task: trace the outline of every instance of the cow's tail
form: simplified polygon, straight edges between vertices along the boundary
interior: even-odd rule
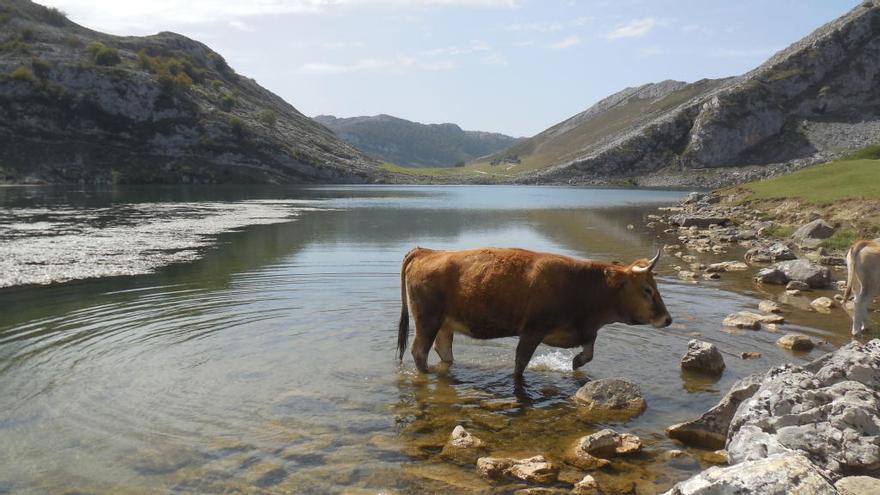
[[[855,284],[862,285],[858,275],[858,265],[859,253],[864,244],[858,243],[851,247],[847,253],[846,258],[847,272],[848,270],[846,286],[844,294],[844,301],[847,301],[855,290]]]
[[[401,284],[401,313],[398,330],[398,340],[397,345],[398,355],[398,359],[402,361],[407,344],[409,329],[409,321],[408,298],[406,280],[406,270],[409,264],[419,249],[415,248],[406,254],[401,265],[400,286]]]

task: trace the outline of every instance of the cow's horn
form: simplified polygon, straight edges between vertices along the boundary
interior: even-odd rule
[[[654,269],[659,259],[661,252],[659,248],[656,254],[650,261],[647,267],[638,266],[634,266],[632,269],[633,272],[638,273],[650,272]]]

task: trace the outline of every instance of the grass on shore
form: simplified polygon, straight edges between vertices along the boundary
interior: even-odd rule
[[[880,159],[856,158],[847,157],[844,159],[806,168],[790,174],[766,180],[744,184],[743,187],[751,191],[750,200],[780,199],[797,198],[805,202],[817,205],[827,205],[844,199],[880,199]],[[867,155],[863,150],[853,154],[859,156]]]

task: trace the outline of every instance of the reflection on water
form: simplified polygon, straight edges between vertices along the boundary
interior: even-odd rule
[[[469,492],[512,489],[512,485],[491,485],[477,476],[473,468],[442,461],[437,454],[454,426],[460,423],[489,444],[493,455],[545,455],[557,461],[576,438],[605,426],[579,415],[569,397],[587,380],[618,375],[640,384],[649,406],[644,415],[613,427],[640,435],[647,445],[644,454],[616,461],[595,476],[603,483],[635,483],[641,493],[664,489],[701,468],[698,451],[672,460],[662,452],[678,447],[663,434],[663,428],[710,407],[735,379],[782,362],[809,358],[777,349],[773,332],[724,332],[719,323],[729,312],[756,307],[759,296],[746,275],[730,274],[724,286],[714,283],[696,286],[674,279],[673,258],[661,261],[659,285],[676,323],[666,330],[612,325],[600,332],[594,361],[575,374],[557,362],[570,363],[568,351],[539,347],[523,391],[512,386],[514,340],[477,341],[456,336],[456,363],[426,376],[417,374],[408,355],[401,366],[394,360],[400,259],[411,247],[460,248],[486,245],[516,246],[623,262],[652,254],[662,241],[636,228],[656,204],[675,200],[679,193],[539,187],[384,187],[268,188],[134,188],[109,191],[74,191],[63,189],[0,189],[0,206],[8,208],[100,208],[122,203],[269,200],[310,200],[318,208],[289,223],[253,226],[242,232],[221,234],[199,261],[166,267],[151,275],[82,281],[56,286],[0,289],[0,493],[91,492],[277,493],[363,490]],[[677,363],[694,331],[723,350],[728,368],[720,379],[707,381],[682,374]],[[836,343],[845,338],[847,325],[839,314],[799,317],[798,328]],[[762,359],[739,360],[736,353],[758,349]],[[562,480],[571,482],[584,474],[567,467]]]

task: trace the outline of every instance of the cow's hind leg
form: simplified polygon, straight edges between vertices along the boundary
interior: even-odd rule
[[[422,372],[428,372],[427,360],[430,349],[441,327],[443,319],[443,315],[427,315],[419,314],[414,317],[416,326],[415,338],[414,338],[411,351],[414,361],[418,369]]]
[[[572,369],[576,370],[588,363],[593,359],[594,353],[594,345],[597,336],[594,334],[588,341],[583,344],[582,351],[573,358],[572,365]]]
[[[433,346],[441,360],[446,363],[452,363],[453,359],[452,346],[454,333],[450,325],[446,324],[441,327],[435,338]]]
[[[870,300],[863,291],[862,293],[856,295],[854,302],[852,333],[853,335],[857,335],[865,330],[868,310],[868,304]]]

